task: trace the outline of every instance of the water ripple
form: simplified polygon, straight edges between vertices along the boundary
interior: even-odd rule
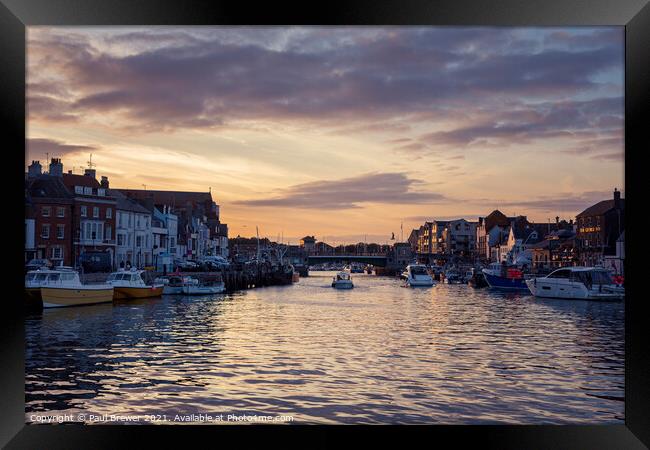
[[[440,285],[432,289],[403,289],[395,279],[356,275],[356,289],[337,292],[328,287],[329,277],[304,277],[297,285],[267,288],[205,298],[175,297],[46,311],[26,318],[26,412],[118,414],[288,414],[300,423],[621,423],[624,418],[624,304],[536,299],[528,295],[492,292],[453,285]]]

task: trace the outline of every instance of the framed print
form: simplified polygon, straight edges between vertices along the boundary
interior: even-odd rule
[[[543,8],[512,1],[329,4],[307,12],[280,5],[246,8],[229,3],[2,1],[3,114],[7,128],[11,199],[24,214],[8,214],[12,226],[3,346],[6,358],[2,444],[14,448],[87,446],[91,442],[113,447],[158,435],[206,433],[209,437],[240,435],[274,439],[335,443],[362,429],[370,440],[400,443],[408,435],[502,448],[643,448],[648,445],[648,356],[642,284],[642,150],[647,141],[649,8],[646,2],[550,2]]]

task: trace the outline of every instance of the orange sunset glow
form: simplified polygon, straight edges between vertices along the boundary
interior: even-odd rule
[[[622,27],[560,28],[338,27],[31,27],[27,30],[27,151],[24,164],[53,157],[63,158],[64,169],[81,174],[91,155],[98,174],[109,177],[112,188],[211,191],[230,236],[259,234],[296,243],[305,233],[335,244],[363,241],[385,242],[403,226],[404,235],[427,219],[473,219],[497,208],[509,215],[522,214],[540,223],[556,216],[570,218],[597,201],[610,197],[614,186],[623,191],[624,31]]]

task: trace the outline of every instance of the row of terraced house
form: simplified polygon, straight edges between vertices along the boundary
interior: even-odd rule
[[[612,198],[600,201],[584,210],[574,218],[562,220],[558,217],[546,223],[537,223],[529,221],[526,216],[507,216],[497,209],[475,221],[469,221],[464,219],[427,221],[417,229],[413,229],[408,239],[412,251],[417,254],[420,261],[430,263],[437,260],[455,257],[473,261],[513,263],[539,269],[549,269],[570,265],[599,265],[607,267],[618,273],[624,273],[625,246],[624,241],[625,200],[621,198],[619,190],[615,189]]]
[[[62,160],[53,157],[45,173],[39,161],[32,161],[25,176],[25,260],[48,259],[55,265],[83,267],[87,270],[112,270],[122,267],[153,267],[159,270],[170,270],[177,260],[197,260],[209,255],[228,257],[227,225],[219,221],[219,207],[213,200],[210,192],[163,191],[111,188],[107,176],[97,180],[95,168],[87,168],[83,174],[75,174],[70,170],[64,173]]]

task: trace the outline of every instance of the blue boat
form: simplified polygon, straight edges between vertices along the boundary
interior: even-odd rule
[[[528,290],[528,287],[525,282],[524,277],[520,274],[517,276],[509,276],[509,270],[506,271],[506,276],[504,276],[504,272],[499,264],[492,264],[490,269],[483,269],[484,277],[490,288],[516,290]]]

